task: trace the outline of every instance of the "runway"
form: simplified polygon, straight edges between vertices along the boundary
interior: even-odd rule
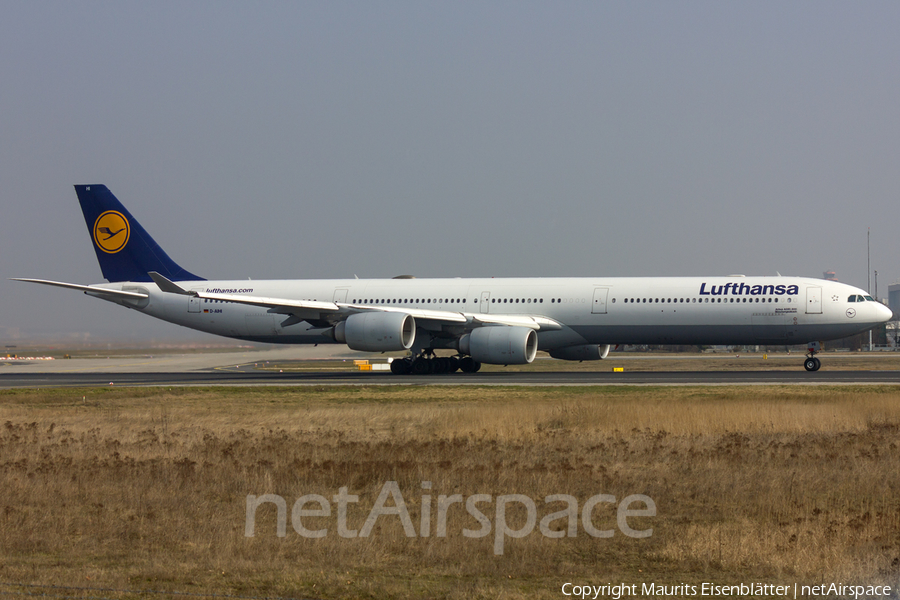
[[[823,371],[808,373],[804,371],[700,372],[645,372],[623,373],[601,372],[547,372],[507,373],[495,372],[418,376],[395,376],[389,373],[339,372],[278,373],[235,367],[228,369],[207,370],[187,372],[140,372],[24,373],[0,372],[0,389],[118,386],[168,386],[333,385],[405,385],[560,386],[665,385],[843,385],[900,384],[900,371]]]
[[[863,358],[853,357],[842,362],[830,356],[822,370],[812,373],[804,371],[796,356],[773,361],[772,370],[760,369],[761,358],[706,357],[684,368],[679,364],[690,360],[697,361],[697,355],[687,355],[681,358],[643,356],[617,357],[617,364],[624,365],[624,372],[612,372],[612,368],[594,371],[578,370],[564,371],[553,368],[554,361],[536,361],[531,371],[492,370],[471,374],[461,373],[419,376],[397,376],[385,371],[363,372],[352,370],[352,360],[370,355],[337,350],[300,352],[295,348],[270,349],[186,354],[128,355],[0,364],[0,389],[123,386],[380,385],[576,386],[651,385],[900,385],[900,357],[884,356],[878,370],[867,368]],[[286,362],[295,364],[299,358],[304,369],[279,372],[270,367]],[[715,368],[725,360],[730,360],[727,367]],[[784,371],[785,359],[790,361],[791,369]]]

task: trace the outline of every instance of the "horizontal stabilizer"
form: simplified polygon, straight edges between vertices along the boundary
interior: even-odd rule
[[[29,282],[65,288],[81,290],[90,295],[140,299],[149,298],[148,294],[143,293],[111,289],[95,286],[91,286],[62,282],[46,280],[25,278],[11,278],[11,280]]]

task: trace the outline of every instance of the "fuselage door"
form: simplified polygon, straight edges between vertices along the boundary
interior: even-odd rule
[[[490,303],[490,292],[488,291],[481,292],[480,311],[482,313],[489,313]]]
[[[334,292],[333,301],[336,303],[346,303],[347,298],[348,294],[348,288],[337,288]]]
[[[806,314],[822,314],[822,288],[817,286],[815,287],[807,287],[807,291]]]
[[[609,288],[595,288],[593,296],[592,307],[591,312],[595,314],[607,314],[607,301]]]

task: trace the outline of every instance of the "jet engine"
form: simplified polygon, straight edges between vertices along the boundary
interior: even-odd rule
[[[365,312],[352,315],[334,328],[334,339],[339,342],[346,343],[349,348],[354,350],[374,352],[408,350],[415,340],[416,327],[414,318],[409,314],[390,312]]]
[[[577,346],[572,346],[554,349],[548,352],[552,358],[570,361],[599,360],[606,358],[610,350],[610,345],[581,345]]]
[[[536,355],[538,343],[536,332],[531,328],[516,326],[486,326],[478,328],[463,336],[459,340],[459,349],[463,354],[468,354],[476,361],[489,364],[527,364],[532,362]]]

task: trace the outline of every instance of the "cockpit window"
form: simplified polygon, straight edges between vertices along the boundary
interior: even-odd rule
[[[870,296],[866,295],[868,296],[865,296],[865,300],[868,301],[874,301],[874,298]]]
[[[856,302],[856,297],[855,295],[851,295],[848,299],[848,302]]]

